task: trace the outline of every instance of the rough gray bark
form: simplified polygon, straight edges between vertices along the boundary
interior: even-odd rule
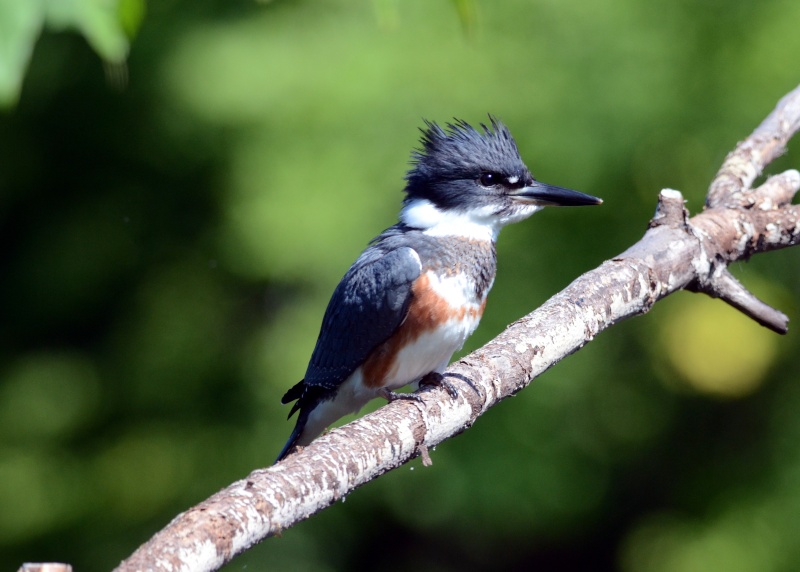
[[[786,143],[800,126],[800,86],[785,97],[765,121],[730,153],[710,188],[705,211],[689,219],[679,191],[663,190],[659,195],[657,212],[643,238],[623,253],[582,276],[535,311],[516,322],[487,345],[451,366],[448,371],[460,394],[455,400],[440,389],[424,391],[422,402],[397,401],[328,434],[275,466],[255,471],[177,517],[116,569],[121,572],[140,570],[214,570],[255,543],[276,534],[335,502],[361,485],[421,454],[426,460],[428,448],[469,428],[484,411],[530,384],[536,376],[592,340],[595,335],[623,319],[647,312],[658,300],[679,289],[698,291],[720,298],[767,327],[785,334],[789,318],[756,299],[726,269],[730,263],[758,253],[794,245],[800,240],[800,207],[789,204],[800,185],[800,175],[795,169],[771,178],[755,190],[750,186],[770,161],[784,152]]]

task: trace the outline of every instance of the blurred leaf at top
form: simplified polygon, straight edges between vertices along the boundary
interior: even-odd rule
[[[81,34],[103,60],[112,64],[120,64],[125,60],[129,47],[129,38],[134,36],[143,18],[145,4],[143,0],[0,0],[0,108],[13,106],[18,99],[26,70],[37,40],[44,27],[55,31],[72,30]]]

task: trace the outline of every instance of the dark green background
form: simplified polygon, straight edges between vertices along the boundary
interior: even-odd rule
[[[537,179],[604,197],[603,207],[547,210],[503,232],[499,242],[499,272],[482,325],[464,350],[475,349],[579,275],[625,249],[642,235],[662,187],[680,189],[695,213],[722,158],[800,81],[800,3],[790,0],[712,2],[613,0],[434,2],[421,0],[226,2],[151,1],[124,69],[104,66],[80,34],[47,30],[36,45],[18,103],[0,115],[0,566],[10,571],[24,561],[67,561],[83,572],[109,569],[179,512],[273,459],[291,429],[279,397],[303,375],[327,300],[338,280],[368,241],[395,220],[410,149],[416,145],[423,119],[480,122],[491,112],[506,121]],[[793,329],[783,338],[750,323],[721,302],[683,292],[658,304],[649,315],[618,325],[432,453],[433,467],[414,462],[358,490],[343,501],[232,562],[228,570],[469,570],[774,571],[793,570],[800,557],[800,386],[798,380],[800,252],[791,250],[762,256],[733,270],[754,291],[789,314]],[[796,151],[771,169],[800,167]]]

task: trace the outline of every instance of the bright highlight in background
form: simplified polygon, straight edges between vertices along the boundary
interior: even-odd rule
[[[779,337],[722,302],[710,300],[706,297],[694,295],[685,297],[665,318],[661,332],[662,344],[671,367],[694,389],[700,392],[724,397],[735,398],[746,396],[758,389],[776,356]]]

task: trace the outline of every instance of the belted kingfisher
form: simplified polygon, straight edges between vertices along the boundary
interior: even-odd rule
[[[495,241],[502,226],[523,220],[547,205],[573,206],[601,204],[600,198],[535,181],[519,154],[516,144],[505,124],[490,115],[490,128],[481,123],[481,131],[458,119],[444,128],[425,120],[420,149],[412,152],[412,166],[406,176],[405,197],[398,222],[376,237],[345,274],[329,302],[304,379],[288,390],[281,400],[285,404],[295,401],[288,417],[299,411],[296,426],[276,461],[280,461],[297,446],[307,445],[332,422],[357,410],[379,395],[390,401],[410,394],[397,394],[392,390],[414,383],[442,385],[454,396],[454,388],[441,376],[453,356],[477,327],[496,273]]]

